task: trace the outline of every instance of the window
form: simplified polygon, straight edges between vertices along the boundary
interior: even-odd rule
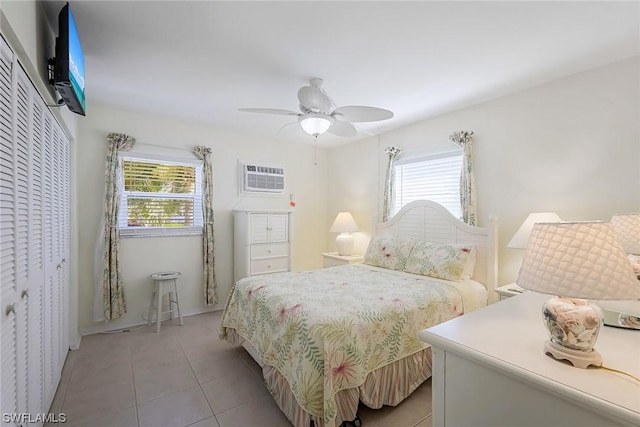
[[[457,218],[461,218],[460,194],[459,189],[460,176],[463,159],[463,154],[461,150],[431,156],[397,161],[394,166],[395,176],[395,182],[394,193],[395,197],[393,214],[397,213],[403,206],[413,201],[426,199],[434,201],[444,206]]]
[[[200,234],[202,230],[202,205],[201,186],[202,164],[196,161],[191,162],[187,160],[176,161],[160,160],[144,155],[122,156],[123,164],[123,174],[121,182],[123,188],[118,222],[122,236],[154,236]]]

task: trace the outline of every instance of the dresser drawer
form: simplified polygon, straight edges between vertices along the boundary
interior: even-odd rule
[[[251,275],[288,271],[289,267],[288,266],[289,257],[282,257],[280,258],[273,258],[255,259],[251,261],[250,271]]]
[[[254,260],[262,258],[275,257],[285,257],[289,255],[288,251],[289,247],[288,243],[284,243],[280,244],[255,244],[251,246],[251,259]]]

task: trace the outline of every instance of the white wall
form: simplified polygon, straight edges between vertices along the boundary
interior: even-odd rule
[[[289,194],[293,193],[296,205],[293,217],[293,270],[318,268],[322,265],[320,253],[325,250],[326,229],[317,225],[327,223],[326,212],[327,199],[326,150],[318,150],[318,166],[313,166],[313,145],[297,144],[225,132],[203,125],[188,123],[170,118],[131,112],[109,107],[88,104],[86,119],[80,122],[77,151],[78,197],[83,202],[78,205],[80,269],[79,273],[80,329],[84,333],[142,323],[149,302],[151,287],[148,275],[158,271],[175,270],[183,273],[179,280],[181,309],[188,314],[211,309],[222,309],[233,282],[233,230],[232,209],[252,207],[289,208]],[[215,250],[219,303],[211,308],[203,304],[201,236],[133,238],[121,238],[121,263],[128,314],[106,325],[93,323],[92,316],[94,294],[93,273],[93,259],[104,192],[104,173],[106,154],[106,135],[110,132],[124,133],[137,138],[136,151],[148,151],[190,157],[193,145],[205,145],[212,148],[215,189]],[[285,167],[287,193],[276,197],[260,196],[239,196],[237,182],[238,160],[269,165],[276,163]]]
[[[328,154],[331,169],[330,180],[329,215],[340,210],[352,210],[356,212],[361,227],[370,225],[368,219],[381,212],[383,180],[386,163],[385,147],[393,145],[408,151],[417,147],[446,142],[450,132],[462,130],[474,131],[474,149],[480,225],[485,225],[489,215],[496,215],[499,221],[500,285],[515,281],[523,252],[505,247],[525,217],[531,212],[556,211],[563,220],[607,220],[615,213],[640,212],[640,134],[639,129],[640,107],[640,58],[636,58],[581,73],[515,94],[428,120],[353,144],[332,149]],[[366,237],[358,241],[361,252],[366,248]]]

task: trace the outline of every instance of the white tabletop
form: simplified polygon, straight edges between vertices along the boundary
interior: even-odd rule
[[[583,369],[573,367],[567,362],[558,361],[544,353],[543,346],[548,337],[542,321],[542,304],[550,296],[532,292],[528,292],[425,330],[419,333],[420,339],[437,347],[460,354],[464,357],[496,367],[502,371],[539,385],[552,393],[557,393],[640,424],[640,382],[621,374],[595,368]],[[604,366],[626,372],[640,378],[640,330],[629,330],[603,326],[595,346],[602,356]]]

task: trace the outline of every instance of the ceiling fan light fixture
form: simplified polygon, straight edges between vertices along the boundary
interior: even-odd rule
[[[308,114],[302,117],[301,116],[300,124],[304,131],[309,134],[315,136],[320,135],[324,133],[328,130],[331,125],[331,120],[327,116],[320,114]]]

